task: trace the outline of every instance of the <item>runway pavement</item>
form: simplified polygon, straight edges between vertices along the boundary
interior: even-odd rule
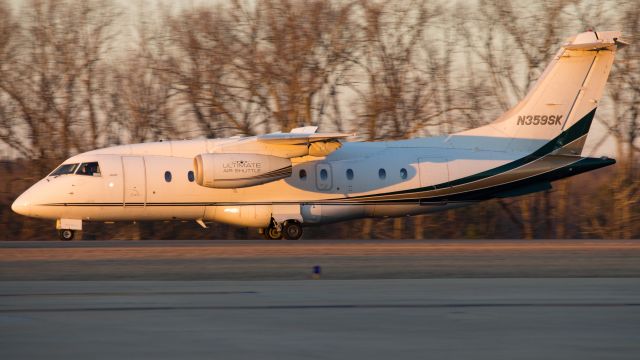
[[[640,359],[640,241],[515,241],[440,241],[146,241],[0,242],[0,327],[0,359],[134,358],[139,359],[423,359]],[[312,267],[321,266],[321,279],[312,280]]]
[[[126,358],[145,359],[515,359],[638,359],[640,355],[640,279],[437,279],[415,280],[197,281],[155,281],[3,282],[0,291],[0,359],[64,359],[79,358],[102,359]]]
[[[531,277],[640,277],[640,241],[596,240],[566,240],[530,241],[518,240],[366,241],[259,241],[140,241],[0,242],[0,280],[277,280],[308,279],[314,266],[321,266],[323,279],[387,279]]]

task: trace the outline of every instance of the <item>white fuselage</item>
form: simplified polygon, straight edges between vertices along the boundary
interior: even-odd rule
[[[452,148],[452,142],[443,137],[401,141],[345,143],[341,148],[323,158],[309,156],[293,159],[293,173],[288,178],[256,186],[234,189],[216,189],[200,186],[188,178],[193,169],[193,158],[213,143],[228,140],[203,140],[173,141],[112,147],[81,154],[68,159],[65,163],[99,162],[101,170],[100,176],[63,175],[46,177],[23,195],[23,202],[31,207],[27,215],[55,219],[66,218],[92,221],[198,219],[223,222],[242,226],[265,227],[272,218],[296,218],[305,223],[325,223],[363,217],[377,217],[419,214],[460,205],[441,202],[421,205],[420,200],[377,203],[356,200],[360,197],[421,188],[444,183],[502,165],[523,156],[522,153],[482,150],[471,146]]]

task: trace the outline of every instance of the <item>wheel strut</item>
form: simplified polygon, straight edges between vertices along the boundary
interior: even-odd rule
[[[283,235],[281,226],[279,226],[272,218],[271,224],[266,228],[262,229],[262,233],[266,240],[277,240],[282,239]]]

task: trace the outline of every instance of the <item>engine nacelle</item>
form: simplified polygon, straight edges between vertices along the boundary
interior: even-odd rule
[[[271,205],[245,205],[241,206],[207,206],[204,213],[203,220],[212,221],[228,224],[236,226],[247,227],[265,228],[271,224],[272,213],[272,209]]]
[[[227,154],[207,153],[197,155],[194,160],[196,183],[201,186],[213,188],[240,188],[258,185],[282,179],[290,176],[292,172],[292,167],[291,160],[271,155],[253,154]]]

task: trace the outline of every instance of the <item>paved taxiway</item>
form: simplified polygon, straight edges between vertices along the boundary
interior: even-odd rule
[[[420,359],[639,359],[640,352],[640,279],[577,279],[446,279],[408,280],[204,281],[2,282],[0,290],[0,359],[60,359],[79,358],[102,359],[127,358],[172,359]]]
[[[137,358],[164,359],[341,359],[345,358],[396,359],[434,358],[439,359],[640,359],[640,241],[499,241],[322,241],[270,242],[266,241],[20,242],[0,243],[0,296],[0,359]],[[322,265],[322,280],[310,280],[312,266]]]

